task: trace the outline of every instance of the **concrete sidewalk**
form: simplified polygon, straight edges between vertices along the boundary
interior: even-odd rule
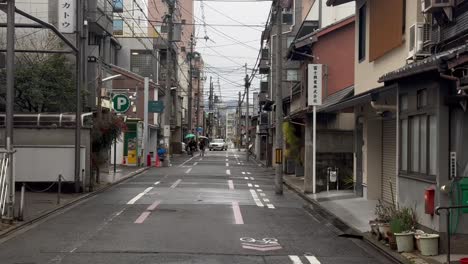
[[[374,211],[377,201],[370,200],[360,197],[356,197],[352,191],[335,191],[323,192],[315,194],[304,194],[304,177],[297,177],[294,175],[285,175],[284,180],[285,184],[294,190],[309,202],[320,207],[357,232],[362,234],[364,239],[389,255],[403,263],[430,264],[440,264],[445,263],[446,255],[442,254],[437,256],[429,257],[422,256],[418,252],[406,253],[400,254],[392,250],[381,242],[372,237],[370,231],[369,220],[376,218]],[[451,255],[451,263],[459,263],[460,259],[468,256],[464,255]],[[445,245],[439,245],[439,247],[445,247]]]
[[[118,166],[115,175],[113,172],[113,168],[110,168],[110,172],[101,172],[101,181],[99,184],[95,184],[93,192],[83,193],[60,193],[60,203],[58,203],[58,197],[56,183],[41,189],[30,184],[26,186],[24,200],[24,209],[22,221],[15,222],[11,225],[6,223],[0,223],[0,237],[34,221],[43,217],[57,210],[87,197],[95,193],[102,191],[110,186],[140,173],[147,169],[146,167],[136,167]],[[16,193],[16,205],[15,214],[18,215],[19,209],[19,203],[21,194],[18,190]]]

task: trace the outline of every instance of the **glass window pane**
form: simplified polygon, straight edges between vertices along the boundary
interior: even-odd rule
[[[419,124],[420,118],[417,116],[411,118],[411,171],[415,172],[419,172],[419,136],[420,132],[419,128],[420,128]]]
[[[437,171],[437,120],[436,116],[430,116],[429,121],[429,169],[429,173],[432,175],[436,175]]]
[[[401,111],[408,110],[408,96],[406,95],[402,95],[400,98],[400,109]]]
[[[423,173],[427,173],[427,116],[422,116],[420,120],[420,125],[421,123],[420,130],[420,172]]]
[[[406,171],[408,168],[408,121],[409,120],[405,119],[401,121],[401,170],[402,170]]]

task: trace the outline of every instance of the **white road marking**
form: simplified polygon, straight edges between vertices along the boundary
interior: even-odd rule
[[[310,263],[311,264],[320,264],[320,261],[314,256],[305,256],[306,258]]]
[[[226,169],[226,174],[229,175],[231,175],[231,171],[228,169],[227,171]]]
[[[253,185],[257,188],[259,188],[259,185],[255,184],[257,185]]]
[[[262,203],[257,194],[255,191],[256,190],[250,189],[251,194],[254,200],[254,201],[258,207],[264,207],[263,203]]]
[[[303,264],[303,263],[298,256],[293,255],[289,255],[290,260],[294,263],[292,264]]]
[[[227,162],[230,160],[228,159],[224,160]]]
[[[248,183],[248,187],[252,187],[252,184],[250,183]]]
[[[245,175],[245,172],[244,171],[240,172],[244,175]]]
[[[77,247],[73,248],[70,252],[71,253],[75,252],[77,249]]]
[[[188,168],[190,169],[187,169],[185,173],[187,174],[190,173],[191,169],[192,171],[192,168]]]
[[[232,202],[232,206],[236,225],[240,225],[244,224],[243,218],[242,216],[238,202]]]
[[[158,181],[153,184],[156,185],[160,184],[160,181]]]
[[[266,196],[266,194],[264,193],[260,193],[261,196]]]
[[[175,182],[174,183],[170,188],[176,188],[178,184],[183,180],[179,179]]]
[[[267,204],[267,207],[270,209],[275,209],[275,206],[272,204]]]
[[[229,167],[229,163],[226,163],[226,167]]]
[[[199,162],[194,162],[193,166],[196,166],[198,163]]]
[[[257,189],[258,192],[263,192],[263,190],[261,189]]]
[[[137,195],[129,201],[128,200],[127,204],[133,204],[138,200],[152,189],[153,189],[153,187],[149,187],[144,190],[144,191]]]
[[[244,177],[244,179],[249,180],[249,178],[248,177]]]
[[[254,177],[250,177],[251,180],[255,180]]]
[[[237,164],[240,165],[239,161]]]
[[[180,167],[184,166],[187,162],[191,161],[194,157],[192,157],[190,158],[178,166],[179,167]]]
[[[252,174],[250,173],[252,172],[247,172],[248,175]]]
[[[234,185],[232,180],[228,180],[229,189],[232,190],[234,190]]]
[[[199,161],[202,161],[203,159],[204,158],[200,158]]]
[[[266,202],[270,202],[270,200],[266,198],[264,198],[263,201]]]

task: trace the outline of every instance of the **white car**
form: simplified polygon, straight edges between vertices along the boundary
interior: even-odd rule
[[[228,148],[228,146],[224,139],[213,139],[209,144],[209,149],[210,151],[215,150],[227,150]]]

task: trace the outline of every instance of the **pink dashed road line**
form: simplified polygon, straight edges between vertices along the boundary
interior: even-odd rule
[[[138,224],[142,224],[151,213],[152,212],[146,211],[144,212],[136,219],[134,223]]]
[[[142,224],[148,217],[151,213],[151,211],[154,211],[161,202],[160,200],[157,200],[147,208],[147,211],[143,212],[135,221],[134,223],[138,224]]]

